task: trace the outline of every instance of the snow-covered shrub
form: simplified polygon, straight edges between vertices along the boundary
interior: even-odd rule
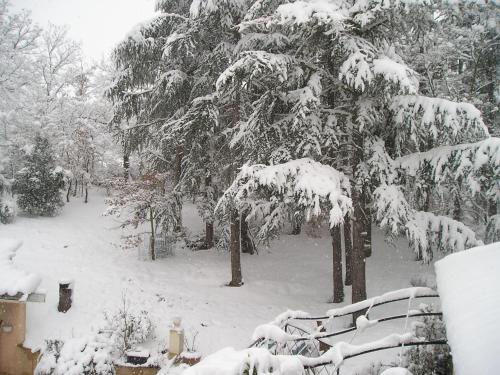
[[[128,302],[124,297],[122,306],[118,311],[112,314],[105,312],[104,316],[105,320],[105,324],[102,331],[109,333],[115,352],[123,357],[127,351],[133,349],[138,345],[154,337],[154,326],[147,311],[136,312],[131,310]]]
[[[101,335],[96,335],[79,338],[74,338],[64,342],[59,340],[47,340],[41,355],[40,360],[34,372],[35,375],[65,375],[69,374],[90,375],[111,375],[115,374],[113,363],[111,356],[111,347],[108,341]]]
[[[15,202],[12,201],[12,200],[5,197],[3,199],[0,195],[0,223],[5,224],[11,223],[13,221],[16,214],[16,207]]]
[[[387,367],[382,364],[382,363],[378,362],[380,363],[371,363],[368,367],[364,368],[356,373],[356,375],[378,375],[382,372],[384,367]]]
[[[453,375],[452,364],[452,356],[448,345],[425,345],[412,347],[407,350],[404,355],[404,366],[414,375]],[[424,317],[423,321],[416,326],[416,333],[418,337],[423,337],[427,340],[436,340],[446,338],[446,331],[445,326],[441,318],[432,316],[430,317]],[[430,312],[431,310],[429,307],[425,309]]]
[[[415,274],[410,277],[409,284],[413,287],[426,287],[434,289],[436,288],[435,282],[434,282],[430,279],[429,275],[423,274]]]
[[[52,148],[48,139],[38,135],[35,139],[35,144],[32,151],[26,154],[24,167],[16,174],[13,189],[17,196],[18,207],[32,215],[54,216],[64,204],[61,194],[61,190],[64,186],[63,169],[57,166],[56,168]]]

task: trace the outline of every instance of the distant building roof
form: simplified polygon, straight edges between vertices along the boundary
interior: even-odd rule
[[[23,241],[5,238],[0,238],[0,299],[27,300],[29,294],[34,293],[40,284],[41,279],[38,275],[21,270],[14,266],[13,259],[17,251],[21,246]]]
[[[450,255],[435,263],[438,289],[441,298],[443,314],[446,325],[448,339],[452,352],[456,375],[480,374],[485,375],[498,375],[500,370],[500,357],[499,353],[500,343],[500,242],[478,247]]]

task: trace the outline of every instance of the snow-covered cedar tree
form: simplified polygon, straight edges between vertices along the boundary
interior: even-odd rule
[[[139,149],[148,166],[159,172],[170,172],[174,178],[174,186],[184,194],[196,195],[206,226],[205,247],[211,247],[213,243],[214,218],[212,209],[219,196],[230,184],[238,168],[244,162],[239,152],[228,150],[227,128],[238,115],[239,108],[219,102],[213,93],[217,78],[229,64],[239,36],[234,32],[236,24],[242,20],[249,1],[233,0],[212,1],[157,1],[157,8],[160,12],[155,18],[136,26],[114,51],[114,58],[119,74],[107,94],[114,102],[114,125],[129,153]],[[247,223],[232,227],[241,229],[242,251],[252,252]]]
[[[32,215],[51,216],[55,215],[61,208],[64,204],[62,197],[61,190],[64,186],[63,170],[55,165],[53,151],[48,139],[38,135],[35,138],[33,148],[26,153],[24,161],[24,167],[16,173],[15,179],[13,185],[13,190],[17,196],[17,203],[19,208]]]
[[[449,217],[432,204],[422,207],[416,207],[415,190],[397,188],[413,177],[390,162],[399,158],[418,158],[422,151],[440,153],[442,146],[454,146],[460,144],[463,149],[474,149],[473,143],[489,137],[479,111],[471,103],[459,103],[420,94],[419,88],[422,77],[403,60],[404,55],[399,46],[407,34],[417,33],[423,22],[431,22],[434,18],[420,16],[432,14],[434,8],[427,2],[362,0],[339,2],[254,2],[239,27],[241,42],[237,56],[216,82],[220,100],[231,103],[233,107],[244,107],[243,116],[232,120],[232,145],[251,163],[275,164],[308,157],[341,170],[352,179],[351,197],[353,202],[352,253],[347,265],[352,271],[353,292],[352,302],[366,299],[365,256],[371,252],[371,207],[375,206],[378,222],[390,222],[411,240],[417,253],[426,253],[429,261],[432,248],[455,251],[474,246],[480,242],[476,235],[462,223]],[[451,189],[458,181],[451,178],[439,183],[432,179],[427,185],[431,191],[442,192]],[[493,180],[499,176],[495,157],[486,163],[493,172]],[[381,193],[386,185],[395,195]],[[440,246],[441,239],[446,239],[445,246]],[[391,200],[402,202],[397,207]],[[481,193],[490,194],[487,187]]]
[[[105,200],[108,206],[105,215],[113,215],[121,220],[121,228],[129,227],[146,231],[130,234],[125,237],[125,247],[136,247],[140,245],[143,239],[143,234],[148,233],[150,237],[149,248],[152,260],[156,259],[155,248],[155,238],[161,234],[171,233],[177,225],[181,204],[179,194],[172,190],[168,175],[156,173],[142,175],[137,181],[126,181],[122,178],[118,178],[111,183],[112,195]]]
[[[147,311],[142,311],[136,312],[130,307],[130,302],[123,298],[122,305],[119,310],[113,313],[105,312],[104,317],[105,322],[101,331],[105,334],[109,336],[113,347],[113,351],[123,358],[127,351],[137,349],[137,346],[154,337],[154,326]]]
[[[411,347],[406,350],[403,357],[404,366],[414,375],[445,374],[453,374],[452,356],[449,345],[426,345]],[[425,317],[420,321],[415,323],[415,328],[417,337],[425,338],[426,341],[437,340],[441,340],[446,338],[446,327],[441,317],[434,316]],[[432,312],[432,308],[428,305],[424,312]]]
[[[113,375],[115,373],[111,351],[112,347],[108,339],[102,335],[90,335],[85,337],[69,339],[65,341],[55,340],[47,340],[41,354],[41,356],[34,372],[35,375],[62,375],[71,374],[94,375]]]

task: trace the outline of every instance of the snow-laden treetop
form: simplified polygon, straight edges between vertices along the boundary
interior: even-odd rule
[[[13,258],[15,255],[18,248],[22,245],[22,241],[5,238],[0,238],[0,298],[5,295],[10,296],[14,296],[20,293],[22,294],[24,300],[31,293],[35,292],[41,282],[41,278],[35,274],[26,272],[16,268],[13,263]]]

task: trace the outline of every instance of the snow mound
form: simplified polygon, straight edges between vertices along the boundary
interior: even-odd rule
[[[249,374],[253,374],[254,370],[259,374],[264,374],[271,373],[279,375],[294,375],[304,373],[304,368],[299,358],[290,356],[274,356],[265,349],[261,348],[252,348],[240,351],[230,348],[225,348],[207,357],[199,363],[189,368],[181,374],[186,375],[236,375],[248,372]]]
[[[435,263],[438,289],[441,298],[443,314],[446,325],[448,338],[453,354],[454,367],[457,375],[475,374],[488,375],[498,374],[500,367],[500,356],[498,355],[500,346],[500,322],[498,318],[500,314],[500,285],[498,273],[500,266],[500,242],[474,248],[450,255]]]
[[[38,275],[26,272],[18,269],[14,266],[13,261],[16,251],[22,246],[22,241],[6,238],[0,238],[0,296],[5,295],[14,296],[20,293],[26,298],[31,293],[37,289],[42,279]]]

